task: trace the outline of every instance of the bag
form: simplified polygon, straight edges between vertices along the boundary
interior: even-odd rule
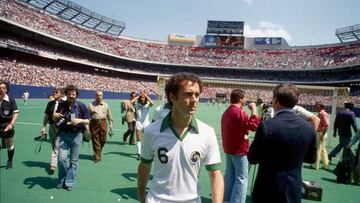
[[[354,167],[355,165],[354,170],[354,182],[359,184],[360,182],[360,142],[359,144],[356,151],[355,162]]]
[[[91,138],[91,133],[89,128],[89,124],[85,124],[87,125],[84,125],[83,136],[83,142],[90,142]]]
[[[335,168],[334,173],[336,175],[337,179],[336,179],[338,183],[342,183],[347,184],[351,183],[353,175],[354,161],[354,155],[351,150],[350,148],[344,148],[342,157],[338,163]]]

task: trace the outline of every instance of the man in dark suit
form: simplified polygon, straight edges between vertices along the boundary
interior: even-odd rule
[[[358,130],[355,115],[352,109],[355,105],[352,103],[345,103],[344,105],[345,109],[338,112],[335,118],[334,124],[334,128],[333,137],[336,137],[338,131],[339,137],[339,144],[332,150],[328,156],[328,157],[331,162],[332,157],[336,157],[336,156],[343,148],[344,147],[348,145],[351,139],[352,135],[351,126],[356,134]]]
[[[312,163],[316,162],[316,132],[309,122],[296,115],[292,109],[298,101],[299,91],[295,85],[289,84],[277,85],[273,92],[273,100],[272,102],[275,113],[274,118],[267,120],[261,122],[258,128],[253,142],[250,147],[248,155],[248,159],[251,164],[259,164],[259,168],[255,183],[252,197],[254,203],[268,202],[285,203],[301,203],[301,171],[303,162]]]

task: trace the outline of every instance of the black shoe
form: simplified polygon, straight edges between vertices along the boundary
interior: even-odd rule
[[[6,169],[10,169],[13,168],[13,164],[11,160],[10,162],[8,159]]]
[[[61,183],[60,183],[55,187],[58,189],[62,189],[63,188],[63,184]]]
[[[73,187],[69,186],[67,187],[66,188],[67,191],[72,191],[73,189]]]
[[[137,160],[138,160],[142,159],[140,158],[140,154],[137,154]]]
[[[328,159],[330,163],[332,160],[332,156],[328,155]]]

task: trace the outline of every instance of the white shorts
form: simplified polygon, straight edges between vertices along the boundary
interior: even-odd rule
[[[194,200],[186,201],[181,200],[177,201],[169,201],[161,199],[158,198],[149,191],[147,194],[145,202],[148,203],[181,203],[179,202],[184,203],[201,203],[201,199],[200,197]]]
[[[151,123],[147,122],[142,122],[144,123],[137,121],[136,120],[136,124],[135,129],[143,131],[144,129],[145,128]]]

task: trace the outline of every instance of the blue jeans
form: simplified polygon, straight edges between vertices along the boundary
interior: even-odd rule
[[[246,154],[245,156],[226,154],[226,166],[224,178],[225,187],[224,196],[224,202],[229,202],[233,203],[234,202],[245,203],[246,199],[247,192],[248,176],[248,160]]]
[[[59,184],[63,184],[67,187],[74,187],[75,183],[76,172],[78,165],[78,160],[80,151],[80,147],[82,140],[82,136],[83,138],[82,132],[74,133],[68,133],[60,131],[59,133],[60,141],[59,151],[58,164],[58,174]],[[70,162],[69,164],[68,152],[70,149]]]
[[[351,139],[351,137],[347,137],[339,136],[339,144],[330,152],[329,156],[332,157],[336,157],[336,156],[342,149],[343,148],[348,145]]]

